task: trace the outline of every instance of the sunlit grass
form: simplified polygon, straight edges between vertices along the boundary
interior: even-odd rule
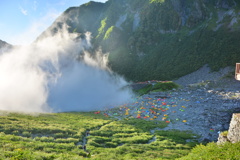
[[[11,113],[0,116],[0,159],[62,159],[66,160],[79,159],[84,159],[84,157],[91,157],[91,159],[159,159],[170,159],[179,158],[188,154],[194,145],[190,145],[184,141],[188,138],[195,142],[195,138],[190,134],[179,132],[176,136],[181,136],[177,140],[166,135],[167,132],[156,131],[156,134],[153,134],[149,131],[158,128],[164,128],[167,124],[161,121],[147,121],[140,119],[136,119],[132,118],[119,120],[111,119],[101,114],[94,114],[94,112],[79,113],[75,112],[71,113],[41,114],[33,116],[25,114]],[[83,139],[86,138],[86,150],[83,150]],[[90,135],[86,137],[86,131],[90,131]],[[186,137],[180,135],[183,133]]]

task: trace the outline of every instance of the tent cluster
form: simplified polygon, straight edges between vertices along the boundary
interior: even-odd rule
[[[178,117],[176,117],[180,114],[184,114],[181,112],[185,112],[189,107],[188,107],[182,104],[187,103],[189,100],[181,98],[173,97],[172,98],[171,93],[168,96],[171,98],[166,98],[146,97],[144,96],[133,99],[133,103],[131,103],[125,104],[121,106],[109,109],[109,108],[104,111],[102,111],[105,116],[108,117],[112,117],[120,119],[125,118],[132,118],[143,119],[152,121],[153,120],[161,120],[166,122],[167,123],[172,123],[173,121],[177,121],[183,123],[187,123],[187,119],[181,119]],[[99,114],[99,112],[95,112],[95,114]],[[195,102],[200,104],[200,101]]]

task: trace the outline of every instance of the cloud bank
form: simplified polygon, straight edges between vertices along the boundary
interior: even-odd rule
[[[100,110],[104,107],[120,104],[130,100],[132,95],[130,90],[122,88],[128,84],[124,79],[111,72],[107,66],[107,57],[102,55],[101,50],[92,58],[91,54],[84,51],[91,46],[90,42],[91,36],[88,32],[83,40],[76,34],[69,34],[66,30],[68,29],[64,29],[53,36],[49,36],[30,45],[14,48],[11,52],[0,54],[0,110],[27,112],[52,112],[75,111],[87,111]]]

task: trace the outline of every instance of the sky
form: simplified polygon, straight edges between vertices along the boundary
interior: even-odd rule
[[[70,7],[79,6],[90,1],[91,0],[0,0],[0,8],[1,12],[0,17],[0,40],[2,40],[13,45],[25,45],[29,44],[35,40],[39,35],[53,23],[55,19],[63,13],[66,9]],[[93,0],[99,2],[105,2],[108,0]]]

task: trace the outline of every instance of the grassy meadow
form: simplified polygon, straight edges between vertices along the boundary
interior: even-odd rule
[[[161,129],[168,125],[163,121],[149,121],[141,119],[127,118],[120,120],[115,119],[96,112],[79,112],[63,113],[37,114],[33,115],[16,113],[0,112],[0,160],[72,160],[87,159],[100,160],[144,160],[179,159],[184,160],[191,159],[240,159],[239,153],[240,143],[231,144],[227,143],[219,146],[213,142],[206,145],[198,144],[197,140],[198,136],[186,131],[168,130],[170,131],[158,130],[152,131],[156,128]]]
[[[115,159],[113,160],[128,159],[172,159],[179,158],[188,154],[193,147],[197,144],[195,135],[186,132],[172,131],[157,131],[153,133],[149,132],[155,128],[164,128],[167,124],[162,121],[148,121],[140,119],[130,119],[117,120],[113,118],[91,112],[79,113],[81,112],[62,113],[40,114],[34,115],[15,113],[0,112],[0,160],[41,160],[62,159],[66,160],[91,158],[100,160]],[[84,144],[86,148],[84,149]]]

